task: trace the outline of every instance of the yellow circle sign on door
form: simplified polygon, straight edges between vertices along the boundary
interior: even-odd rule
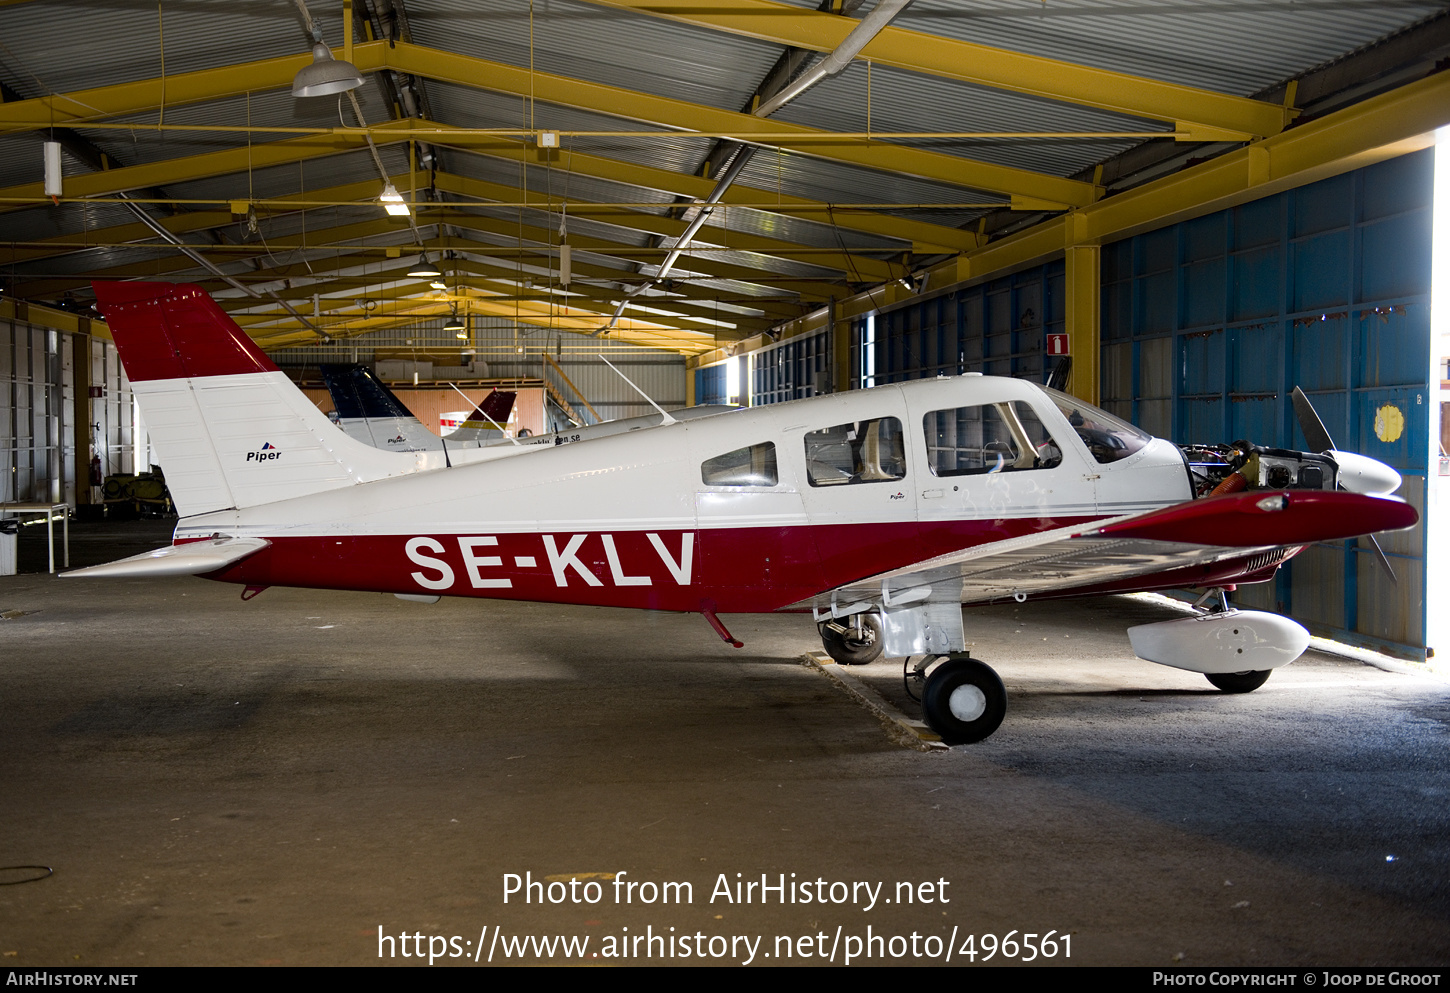
[[[1405,424],[1404,416],[1398,407],[1392,404],[1386,404],[1377,409],[1374,420],[1374,433],[1381,442],[1390,443],[1399,439],[1403,433]]]

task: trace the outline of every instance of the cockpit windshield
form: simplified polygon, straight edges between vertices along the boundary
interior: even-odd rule
[[[1043,386],[1042,388],[1067,419],[1096,461],[1103,465],[1131,457],[1152,441],[1152,437],[1131,424],[1065,393]]]

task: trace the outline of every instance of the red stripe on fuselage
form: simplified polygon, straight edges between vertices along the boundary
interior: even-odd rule
[[[653,531],[582,531],[446,534],[295,537],[267,535],[271,546],[208,578],[239,584],[495,598],[684,611],[699,611],[702,598],[712,600],[720,612],[770,612],[836,587],[941,554],[1086,520],[1026,518],[920,524],[914,523]]]

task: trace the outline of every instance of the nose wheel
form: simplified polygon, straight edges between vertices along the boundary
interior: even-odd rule
[[[951,657],[938,665],[927,675],[922,699],[923,711],[928,725],[949,745],[973,743],[983,740],[995,732],[1004,719],[1006,708],[1006,690],[996,672],[986,665],[965,655]]]
[[[1258,671],[1244,671],[1233,673],[1211,673],[1205,674],[1209,682],[1221,691],[1228,693],[1245,693],[1253,691],[1264,684],[1270,676],[1272,670],[1260,670]]]

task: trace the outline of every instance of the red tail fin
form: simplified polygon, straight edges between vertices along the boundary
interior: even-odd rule
[[[506,424],[516,398],[516,392],[495,390],[491,393],[478,405],[478,409],[494,421],[501,425]]]
[[[179,379],[278,371],[252,339],[200,288],[184,284],[145,282],[94,282],[93,286],[102,312],[110,328],[130,381]]]

